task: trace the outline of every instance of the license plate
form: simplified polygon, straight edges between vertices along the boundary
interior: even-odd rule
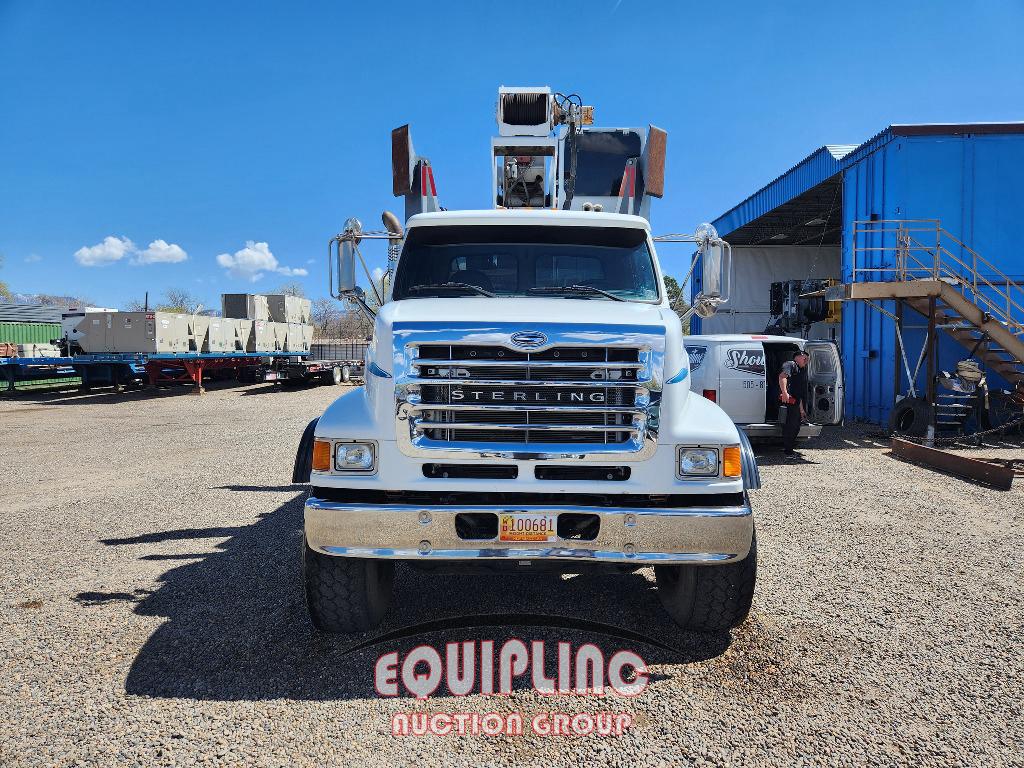
[[[499,515],[499,541],[512,542],[548,542],[556,540],[556,515],[521,513],[522,514],[510,513]]]
[[[281,379],[280,375],[276,372],[268,372],[264,374],[264,381],[275,381]]]

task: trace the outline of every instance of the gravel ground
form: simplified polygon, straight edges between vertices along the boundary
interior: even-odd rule
[[[474,614],[550,614],[605,623],[644,633],[675,650],[634,644],[655,671],[649,688],[638,698],[542,697],[526,689],[501,698],[380,699],[373,691],[372,665],[389,644],[349,653],[353,640],[314,636],[306,618],[299,577],[302,489],[287,482],[300,429],[339,392],[328,387],[282,393],[258,386],[210,391],[207,395],[35,396],[0,402],[0,459],[6,492],[0,523],[0,765],[366,764],[529,765],[1023,765],[1021,607],[1022,491],[996,492],[898,462],[864,429],[831,433],[805,451],[805,461],[786,466],[775,449],[762,451],[763,490],[756,494],[761,566],[751,619],[729,637],[701,638],[675,630],[658,608],[650,575],[516,578],[426,575],[401,568],[385,631],[434,618]],[[392,737],[391,713],[418,711],[630,711],[636,722],[623,737]],[[447,640],[515,637],[622,645],[601,635],[510,625],[439,632],[423,638],[437,648]]]

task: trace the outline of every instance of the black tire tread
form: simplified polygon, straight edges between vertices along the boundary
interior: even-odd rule
[[[667,587],[663,593],[661,585],[670,581],[669,572],[664,568],[655,569],[659,580],[659,593],[666,608],[675,621],[686,629],[706,633],[724,632],[741,624],[749,615],[756,583],[757,559],[756,534],[752,539],[750,551],[743,560],[725,565],[707,566],[680,566],[684,570],[677,578],[692,585],[688,589],[676,590]],[[668,600],[674,600],[676,604],[670,605]]]
[[[750,553],[742,561],[721,566],[706,567],[699,569],[690,624],[691,629],[707,632],[725,631],[741,624],[748,616],[751,606],[755,587],[757,554],[755,537],[752,541]]]
[[[320,631],[343,634],[368,631],[379,624],[390,601],[392,563],[380,561],[328,556],[313,551],[304,543],[304,578],[307,607],[313,624]],[[374,583],[378,572],[383,583]]]

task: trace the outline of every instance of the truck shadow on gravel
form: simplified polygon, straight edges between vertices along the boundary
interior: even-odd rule
[[[300,569],[301,527],[304,493],[249,526],[176,530],[102,542],[110,546],[137,546],[139,559],[165,558],[147,550],[146,544],[229,535],[215,553],[176,553],[171,557],[196,558],[163,573],[160,587],[151,593],[83,593],[75,598],[86,611],[98,605],[119,604],[139,614],[166,618],[138,652],[127,673],[126,692],[133,695],[231,701],[282,698],[305,700],[376,698],[372,671],[379,655],[393,650],[403,654],[424,641],[443,651],[446,642],[492,639],[498,649],[506,639],[546,640],[548,673],[555,672],[557,642],[594,643],[608,655],[625,647],[638,653],[648,664],[688,664],[715,658],[728,650],[730,636],[701,636],[680,631],[662,611],[652,584],[641,572],[623,575],[458,576],[427,574],[403,565],[396,573],[394,602],[381,628],[364,635],[333,637],[314,632],[306,615]],[[515,681],[517,690],[531,687],[528,673]],[[651,686],[666,676],[651,674]],[[443,685],[434,696],[449,695]]]

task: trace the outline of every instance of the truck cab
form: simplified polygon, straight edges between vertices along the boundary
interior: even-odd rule
[[[844,391],[841,357],[835,344],[830,341],[808,341],[800,338],[759,334],[687,335],[684,344],[689,360],[694,391],[719,404],[736,424],[752,438],[780,438],[778,377],[784,363],[800,350],[808,352],[808,378],[809,400],[807,405],[808,423],[801,425],[799,437],[808,438],[820,436],[822,425],[842,424]]]
[[[420,571],[459,570],[518,573],[655,568],[662,605],[679,624],[693,630],[721,632],[743,621],[749,610],[756,574],[756,540],[749,491],[760,486],[757,466],[748,439],[718,405],[693,393],[680,318],[669,306],[656,247],[638,190],[656,190],[658,169],[649,152],[626,160],[618,212],[573,204],[562,170],[521,157],[528,148],[505,137],[495,151],[518,153],[498,160],[503,169],[494,210],[444,211],[436,204],[433,170],[398,129],[394,191],[407,198],[405,226],[386,212],[384,233],[368,233],[353,219],[332,242],[331,270],[337,274],[336,293],[373,314],[374,330],[365,359],[366,384],[344,394],[305,430],[293,479],[311,484],[304,511],[304,574],[309,613],[316,628],[330,632],[367,631],[389,611],[395,563]],[[370,303],[354,278],[362,244],[375,237],[388,240],[391,267],[386,285],[371,285],[377,300]],[[554,94],[514,92],[498,124],[543,119],[525,107],[554,103]],[[724,244],[707,228],[686,241],[697,245],[706,269],[722,269]],[[513,199],[546,202],[549,207],[503,207]],[[723,296],[705,296],[697,305],[711,313]],[[553,159],[564,153],[556,135]]]

